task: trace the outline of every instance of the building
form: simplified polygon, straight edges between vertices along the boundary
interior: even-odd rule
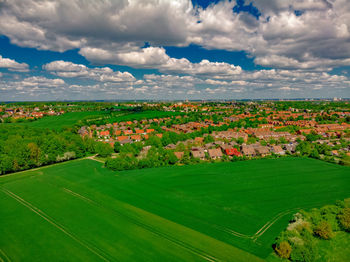
[[[205,158],[205,154],[204,149],[200,148],[194,148],[196,149],[192,149],[191,152],[191,153],[194,158],[198,158],[202,160],[206,159]]]
[[[214,159],[218,159],[222,157],[223,156],[222,152],[220,148],[215,148],[211,149],[208,149],[208,153],[210,158]]]

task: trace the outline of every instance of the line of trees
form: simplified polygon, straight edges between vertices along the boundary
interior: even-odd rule
[[[84,157],[88,154],[96,153],[101,144],[90,139],[83,139],[78,135],[68,131],[58,132],[52,130],[46,129],[30,128],[22,126],[14,126],[0,125],[0,174],[10,173],[37,167],[67,160]]]

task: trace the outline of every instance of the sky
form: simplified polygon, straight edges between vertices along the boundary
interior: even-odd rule
[[[222,0],[100,0],[0,0],[0,101],[85,100],[163,100],[206,99],[329,98],[350,98],[350,0]]]

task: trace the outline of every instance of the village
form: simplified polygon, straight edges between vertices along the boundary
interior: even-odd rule
[[[11,121],[12,118],[15,121],[33,120],[41,118],[45,116],[50,116],[61,115],[65,113],[65,111],[63,110],[53,110],[52,108],[48,107],[43,108],[35,107],[21,107],[23,106],[15,107],[1,107],[0,105],[0,123],[3,121]]]
[[[303,141],[327,147],[327,154],[336,157],[350,157],[350,132],[350,124],[343,121],[350,116],[350,112],[336,111],[328,113],[324,112],[311,112],[311,110],[274,110],[263,105],[257,105],[254,113],[249,112],[246,107],[229,104],[215,106],[208,104],[193,103],[189,104],[176,104],[162,108],[169,110],[179,107],[183,115],[169,117],[116,122],[100,125],[82,126],[78,132],[82,137],[89,137],[108,144],[113,148],[116,144],[122,146],[126,144],[138,143],[143,145],[138,157],[146,156],[148,151],[151,147],[147,141],[154,136],[162,143],[163,149],[173,152],[179,162],[188,153],[193,158],[205,161],[238,158],[251,158],[299,154],[298,145]],[[330,118],[335,115],[337,120],[326,124],[321,121],[317,121],[321,116]],[[169,134],[177,134],[176,139],[169,139]],[[238,109],[242,109],[240,113],[230,114]],[[254,121],[254,125],[249,126],[248,121]],[[112,158],[119,155],[115,153]],[[196,117],[199,121],[193,121]]]

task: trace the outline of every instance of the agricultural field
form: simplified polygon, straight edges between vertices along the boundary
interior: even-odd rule
[[[36,120],[32,122],[20,123],[8,124],[11,125],[24,125],[32,127],[43,128],[47,128],[56,130],[60,130],[66,127],[72,127],[77,124],[81,121],[85,120],[92,121],[104,120],[110,123],[122,121],[136,120],[165,117],[182,114],[178,112],[154,111],[120,111],[116,112],[102,111],[83,111],[81,112],[69,112],[62,115],[54,116],[47,116],[43,118]]]
[[[81,112],[69,112],[61,115],[55,116],[47,116],[45,117],[32,122],[26,123],[21,123],[18,125],[27,125],[31,127],[44,128],[46,128],[58,130],[67,127],[71,127],[78,123],[78,121],[86,119],[101,119],[107,117],[109,117],[109,113],[105,111],[83,111]]]
[[[132,112],[128,112],[111,118],[110,122],[120,121],[137,120],[166,117],[174,116],[184,114],[180,112],[164,111],[154,111],[146,110],[148,111]]]
[[[35,261],[63,261],[72,260],[97,261],[264,261],[272,251],[271,245],[276,237],[286,226],[293,213],[302,208],[319,207],[350,196],[350,168],[306,158],[279,158],[223,163],[159,168],[116,172],[103,168],[102,163],[87,158],[0,177],[0,203],[1,207],[0,222],[0,258],[5,261],[20,261],[30,258]]]

